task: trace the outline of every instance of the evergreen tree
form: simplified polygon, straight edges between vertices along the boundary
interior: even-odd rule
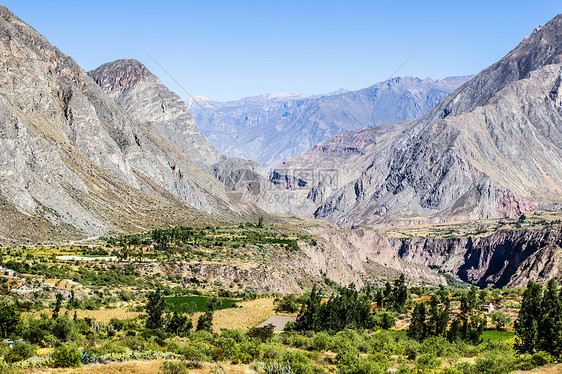
[[[405,277],[402,273],[399,278],[395,280],[393,292],[394,305],[394,309],[399,312],[404,310],[405,304],[408,298],[408,290],[405,281]]]
[[[148,301],[145,309],[147,313],[146,328],[151,329],[163,328],[163,320],[162,316],[166,305],[165,301],[162,296],[161,290],[157,288],[157,290],[149,293],[147,297],[148,297]]]
[[[59,293],[57,293],[56,296],[56,300],[54,308],[52,314],[52,319],[56,319],[57,318],[61,308],[62,307],[63,295]]]
[[[211,332],[212,330],[213,321],[214,315],[214,311],[210,310],[207,310],[204,314],[199,317],[197,324],[196,331],[207,331]]]
[[[515,322],[516,344],[516,348],[521,352],[533,353],[539,350],[540,339],[538,318],[540,318],[542,311],[541,304],[543,291],[542,286],[531,281],[528,282],[527,289],[524,291],[523,298],[519,312],[518,320]]]
[[[436,336],[444,336],[446,332],[447,328],[449,324],[449,303],[440,303],[438,298],[436,295],[432,295],[430,303],[429,315],[430,315],[429,319],[428,334]]]
[[[541,338],[540,343],[540,349],[550,353],[556,359],[560,358],[562,354],[562,291],[559,291],[556,283],[552,278],[548,284],[541,305],[542,310],[541,317],[539,321],[539,329]]]
[[[301,309],[299,313],[295,322],[295,329],[302,331],[317,331],[318,321],[321,302],[320,296],[315,285],[312,290],[309,298]]]
[[[416,305],[413,312],[411,322],[408,331],[408,336],[412,338],[421,342],[427,337],[428,333],[428,327],[426,323],[426,319],[427,309],[425,302],[421,302]]]

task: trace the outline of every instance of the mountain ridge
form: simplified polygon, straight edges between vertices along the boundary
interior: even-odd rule
[[[243,98],[239,100],[219,103],[208,99],[188,99],[188,106],[201,130],[217,148],[227,155],[249,158],[258,162],[267,169],[275,167],[284,160],[302,153],[311,147],[335,134],[363,127],[397,122],[415,118],[429,110],[470,76],[465,77],[449,77],[437,81],[429,78],[403,77],[392,78],[357,91],[341,90],[327,94],[310,95],[290,94],[266,94]]]
[[[330,220],[344,227],[362,225],[373,226],[398,220],[406,220],[412,223],[514,216],[534,209],[559,207],[562,200],[562,122],[559,93],[562,43],[562,16],[559,15],[524,40],[501,60],[489,67],[461,86],[457,90],[419,119],[401,124],[401,128],[379,144],[366,144],[366,153],[358,159],[355,155],[342,153],[336,157],[321,148],[331,144],[327,149],[354,147],[347,141],[337,146],[338,137],[330,139],[297,158],[288,161],[275,172],[272,179],[274,183],[283,184],[292,171],[332,163],[341,175],[348,176],[347,163],[355,157],[356,172],[334,191],[320,184],[306,186],[310,190],[302,204],[314,207],[313,217]],[[363,130],[356,133],[372,137],[376,134],[376,128]],[[353,139],[354,133],[349,133],[340,139]]]

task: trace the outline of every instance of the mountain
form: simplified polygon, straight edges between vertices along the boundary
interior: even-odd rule
[[[150,117],[154,107],[174,100],[161,91],[162,100],[156,101],[150,96],[143,98],[146,112],[132,115],[115,102],[75,61],[51,45],[46,39],[4,7],[0,7],[0,212],[0,234],[3,241],[12,239],[38,241],[47,238],[68,238],[74,235],[95,235],[122,230],[137,231],[158,225],[185,223],[208,222],[252,216],[262,211],[250,205],[240,203],[237,194],[214,177],[209,163],[221,161],[221,157],[196,130],[190,118],[173,115],[163,107],[161,117]],[[124,87],[129,87],[142,77],[147,81],[145,87],[155,83],[155,78],[140,65],[131,64],[130,74],[114,78]],[[167,134],[163,124],[167,121],[178,126]],[[183,139],[174,138],[174,131],[183,132]],[[141,120],[143,115],[147,115],[148,120]],[[184,120],[185,128],[179,125]]]
[[[562,14],[538,28],[502,59],[467,82],[426,114],[418,119],[392,127],[363,129],[334,137],[286,163],[273,173],[272,180],[279,185],[297,190],[307,189],[300,202],[314,217],[331,221],[343,227],[362,225],[372,226],[394,222],[415,223],[514,216],[527,211],[560,207],[562,202],[562,96],[560,92],[562,61]],[[339,183],[326,184],[322,179],[304,179],[296,189],[293,182],[298,179],[299,170],[322,170],[326,165],[333,169]]]
[[[266,169],[271,169],[279,165],[282,161],[300,154],[316,144],[340,133],[364,127],[393,123],[416,118],[428,111],[470,77],[454,77],[438,80],[405,77],[391,79],[357,91],[349,91],[341,90],[330,94],[313,96],[294,94],[262,95],[229,102],[215,102],[203,97],[188,99],[188,106],[203,134],[223,153],[235,157],[249,158],[258,162]]]

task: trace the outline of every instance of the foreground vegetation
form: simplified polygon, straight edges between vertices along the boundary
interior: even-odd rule
[[[403,275],[385,284],[368,285],[362,290],[341,286],[324,276],[323,283],[312,286],[300,285],[305,294],[273,297],[259,294],[237,277],[228,284],[222,279],[205,277],[201,265],[239,261],[239,269],[249,262],[265,264],[273,250],[288,256],[300,255],[299,243],[317,244],[315,238],[275,229],[260,221],[234,227],[176,228],[102,239],[93,245],[4,249],[0,260],[3,267],[15,270],[18,276],[0,275],[0,333],[4,341],[0,348],[0,373],[18,373],[102,364],[94,367],[103,372],[114,363],[132,363],[139,360],[150,361],[154,370],[168,374],[222,372],[251,372],[270,374],[306,374],[321,373],[362,374],[394,372],[405,373],[505,373],[560,362],[562,354],[562,294],[554,280],[545,287],[530,282],[527,289],[477,289],[451,278],[448,287],[425,287],[409,284]],[[282,332],[274,333],[274,326],[255,327],[273,314],[293,317]],[[530,218],[524,218],[520,224],[528,224]]]
[[[81,318],[71,312],[76,305],[76,298],[58,296],[50,308],[39,315],[29,315],[24,301],[0,303],[0,334],[17,342],[11,348],[5,343],[0,350],[3,361],[2,372],[17,372],[26,368],[53,367],[77,367],[82,365],[139,360],[164,360],[158,369],[164,373],[184,373],[223,363],[244,366],[256,372],[272,374],[283,373],[386,373],[391,367],[400,373],[505,373],[515,370],[528,370],[560,359],[561,313],[560,292],[552,281],[546,289],[531,282],[526,290],[467,290],[407,288],[403,277],[383,288],[368,287],[360,292],[352,288],[339,288],[328,293],[315,289],[303,296],[287,296],[277,299],[276,311],[287,313],[296,312],[296,323],[289,323],[283,333],[275,334],[271,325],[259,328],[213,330],[214,317],[218,310],[225,307],[224,300],[214,297],[168,298],[161,289],[148,293],[142,306],[143,313],[132,319],[113,318],[105,324],[92,318]],[[509,316],[501,311],[487,311],[485,306],[491,304],[512,306],[516,299],[521,307],[514,334]],[[204,313],[193,314],[197,308],[188,301],[206,309]],[[401,322],[407,321],[408,329],[394,329]],[[549,336],[538,332],[549,330]]]

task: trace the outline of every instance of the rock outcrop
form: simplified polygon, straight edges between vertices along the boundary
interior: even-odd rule
[[[396,239],[392,240],[392,244],[401,258],[410,263],[426,266],[440,272],[452,274],[467,282],[483,287],[524,286],[529,279],[545,283],[552,278],[560,278],[562,274],[562,269],[559,256],[562,249],[562,226],[558,225],[540,230],[501,230],[487,236],[481,237],[452,238]]]

